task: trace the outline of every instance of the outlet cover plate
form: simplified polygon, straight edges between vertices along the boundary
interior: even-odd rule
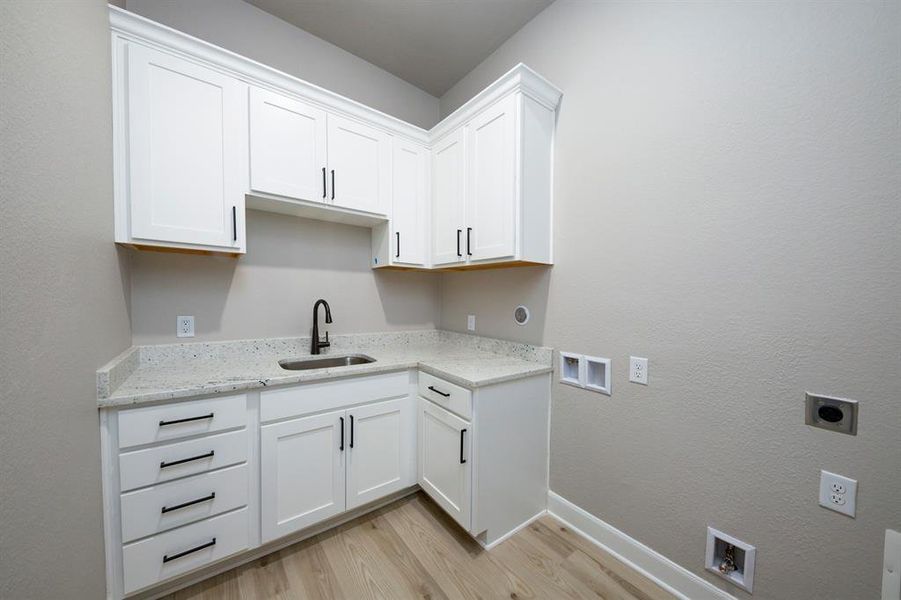
[[[857,435],[858,401],[805,392],[805,424],[812,426],[849,435]]]
[[[632,382],[644,385],[648,385],[648,359],[640,357],[630,356],[629,369],[629,381]]]
[[[853,517],[856,513],[856,503],[857,481],[825,470],[821,470],[819,493],[819,504],[825,508]]]
[[[475,331],[475,315],[468,315],[467,318],[467,330],[470,331]]]
[[[177,337],[194,337],[194,316],[177,316]]]

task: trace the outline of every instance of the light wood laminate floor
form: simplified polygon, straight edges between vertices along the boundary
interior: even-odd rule
[[[353,599],[536,598],[601,598],[609,600],[672,600],[673,596],[573,532],[552,517],[545,516],[490,551],[484,550],[421,492],[304,541],[168,596],[165,600],[235,599]]]

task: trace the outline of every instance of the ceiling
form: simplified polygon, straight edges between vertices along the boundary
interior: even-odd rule
[[[444,93],[533,17],[554,0],[245,0],[261,9],[344,49],[376,65],[437,97]]]

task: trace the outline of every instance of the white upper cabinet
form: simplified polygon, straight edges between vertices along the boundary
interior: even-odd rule
[[[491,259],[512,258],[515,253],[514,231],[517,217],[515,201],[517,181],[514,156],[516,152],[516,128],[518,108],[518,96],[511,95],[479,114],[467,127],[467,139],[468,183],[466,198],[466,256],[472,261]]]
[[[326,182],[327,157],[326,150],[326,112],[309,104],[270,91],[251,87],[250,92],[250,187],[253,191],[313,201],[325,201],[327,197]]]
[[[181,250],[240,254],[245,252],[244,209],[248,208],[372,228],[372,268],[478,268],[508,264],[553,264],[552,177],[556,110],[563,93],[523,64],[517,65],[428,131],[308,83],[111,6],[110,14],[113,42],[114,171],[116,241],[137,248],[162,247]]]
[[[462,263],[465,259],[463,244],[463,236],[465,225],[465,175],[464,132],[463,128],[459,128],[437,143],[432,150],[432,263],[437,266],[458,263]]]
[[[118,149],[128,151],[122,168],[128,172],[127,186],[120,183],[117,201],[117,241],[129,244],[207,249],[239,253],[244,251],[244,208],[246,137],[246,85],[236,79],[181,58],[132,43],[127,50],[127,86],[123,86],[123,118],[127,143],[119,142]]]
[[[328,118],[328,169],[329,199],[338,206],[374,213],[386,214],[390,204],[391,184],[391,136],[378,129],[355,121],[330,114]]]
[[[428,201],[429,153],[426,147],[396,138],[393,144],[393,198],[391,216],[392,234],[390,239],[391,263],[424,266],[427,260],[428,218]]]

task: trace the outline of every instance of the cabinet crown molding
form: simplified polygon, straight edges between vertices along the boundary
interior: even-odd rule
[[[429,130],[421,128],[356,101],[243,56],[118,7],[108,6],[112,34],[167,51],[221,70],[248,83],[281,92],[296,94],[331,111],[370,123],[395,135],[399,135],[421,144],[430,145],[500,98],[512,92],[519,91],[553,111],[557,109],[562,96],[561,90],[523,63],[519,63]]]

